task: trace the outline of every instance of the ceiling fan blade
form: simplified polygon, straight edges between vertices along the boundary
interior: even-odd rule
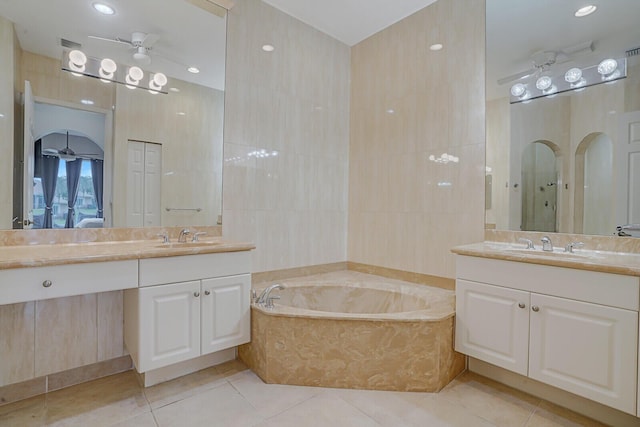
[[[60,152],[56,149],[52,148],[46,148],[42,150],[42,153],[45,154],[57,155]]]
[[[533,68],[528,70],[524,71],[508,76],[498,79],[497,82],[500,86],[501,85],[508,83],[525,78],[526,78],[536,73],[538,70],[537,68]]]
[[[150,34],[146,34],[146,35],[142,42],[142,46],[149,48],[155,44],[160,38],[160,35],[156,34],[148,33]]]
[[[88,37],[93,39],[110,42],[124,44],[131,46],[133,46],[132,42],[127,40],[118,38],[119,37],[113,38],[108,38],[96,36],[89,35]]]

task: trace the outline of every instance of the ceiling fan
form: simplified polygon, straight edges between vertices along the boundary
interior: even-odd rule
[[[532,63],[532,68],[498,79],[497,83],[501,85],[536,75],[539,75],[550,68],[555,64],[561,64],[569,61],[576,56],[587,54],[594,51],[594,41],[586,41],[557,50],[543,51],[536,52],[529,57]]]
[[[66,147],[59,150],[54,148],[46,148],[42,150],[42,155],[50,155],[57,156],[61,159],[67,161],[73,161],[79,158],[84,159],[92,159],[97,156],[93,154],[83,154],[77,153],[69,147],[69,133],[67,130],[66,135]]]
[[[151,62],[151,58],[150,53],[153,48],[153,45],[160,39],[160,35],[141,32],[133,32],[131,36],[131,40],[128,40],[117,37],[113,38],[109,38],[89,35],[88,37],[93,39],[126,45],[128,45],[132,52],[133,59],[137,62],[143,65],[149,65]]]

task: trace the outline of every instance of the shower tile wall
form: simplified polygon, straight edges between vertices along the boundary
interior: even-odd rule
[[[223,234],[228,238],[256,242],[257,248],[253,254],[253,272],[259,272],[346,261],[349,130],[349,96],[350,56],[349,47],[258,0],[247,0],[238,3],[229,13],[228,22],[224,144]],[[264,52],[261,47],[268,43],[276,48],[271,54]]]
[[[349,261],[444,277],[454,277],[454,257],[448,250],[456,245],[483,240],[484,216],[485,139],[484,42],[484,1],[441,0],[369,38],[352,48],[351,120],[348,257]],[[447,163],[436,162],[444,153],[454,157]],[[432,51],[428,48],[437,42],[445,45],[441,51]]]

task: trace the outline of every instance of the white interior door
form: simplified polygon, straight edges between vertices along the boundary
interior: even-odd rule
[[[25,81],[24,102],[24,129],[23,152],[23,229],[31,229],[33,226],[33,192],[34,174],[35,152],[34,117],[35,105],[33,93],[29,81]]]
[[[161,226],[161,184],[162,162],[162,145],[153,143],[145,143],[144,194],[144,226]]]
[[[617,190],[616,213],[616,225],[633,224],[640,223],[640,111],[636,111],[622,114],[620,118],[619,139],[615,145],[616,159],[618,174],[616,186]]]
[[[142,227],[144,223],[144,178],[145,156],[144,143],[135,141],[129,141],[128,146],[127,175],[126,221],[126,227]]]

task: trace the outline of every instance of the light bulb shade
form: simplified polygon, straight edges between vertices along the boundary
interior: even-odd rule
[[[617,61],[613,59],[606,59],[599,63],[599,64],[597,68],[598,73],[604,76],[611,74],[617,69],[618,65]]]
[[[85,54],[81,51],[79,50],[73,50],[69,52],[69,65],[73,64],[79,67],[80,67],[84,66],[87,62],[87,58]]]
[[[526,90],[526,88],[524,84],[520,83],[515,83],[511,88],[511,94],[515,97],[519,97],[525,94]]]
[[[101,60],[100,66],[103,71],[108,74],[110,74],[114,73],[117,69],[117,64],[112,59],[108,58],[105,58]]]
[[[144,73],[141,68],[137,67],[138,66],[134,66],[129,68],[129,73],[128,71],[127,77],[131,80],[137,82],[134,84],[137,84],[144,77]]]
[[[582,70],[578,68],[570,68],[565,74],[565,81],[569,83],[575,83],[579,81],[582,77]]]
[[[153,81],[157,86],[161,87],[167,84],[167,80],[168,82],[166,75],[162,73],[155,73],[153,76]]]
[[[128,73],[125,78],[126,85],[127,87],[132,89],[136,87],[140,81],[132,79],[130,75]]]
[[[548,76],[542,76],[537,79],[536,84],[536,88],[542,91],[544,91],[548,89],[552,86],[552,79]]]

